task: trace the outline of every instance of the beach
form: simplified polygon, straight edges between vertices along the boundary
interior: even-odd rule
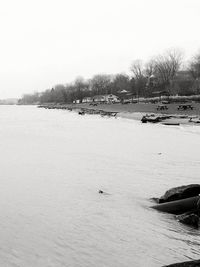
[[[190,104],[195,108],[192,110],[183,110],[185,111],[178,110],[178,105],[179,107],[180,103],[176,103],[167,104],[168,110],[160,111],[157,110],[157,106],[160,104],[142,103],[135,103],[123,104],[119,103],[113,104],[99,104],[96,106],[92,106],[87,103],[88,104],[73,104],[72,107],[74,106],[79,107],[97,109],[102,109],[108,111],[116,111],[122,113],[122,112],[131,113],[155,113],[168,114],[187,115],[200,115],[200,103],[187,103]]]
[[[193,109],[179,110],[179,106],[185,104],[177,103],[173,103],[165,105],[168,108],[164,110],[159,110],[157,109],[160,104],[142,103],[134,103],[124,104],[120,103],[110,104],[103,104],[97,103],[99,104],[92,105],[88,103],[82,103],[80,104],[45,104],[40,106],[42,107],[56,109],[66,109],[77,112],[82,111],[89,114],[101,114],[102,111],[106,113],[102,114],[112,115],[109,113],[116,113],[116,117],[119,117],[128,119],[141,120],[143,116],[151,116],[155,117],[159,116],[160,117],[171,116],[171,118],[166,120],[165,123],[180,124],[188,124],[193,125],[191,124],[199,125],[200,109],[200,103],[188,103],[186,104],[192,106]],[[194,121],[190,121],[191,118]]]

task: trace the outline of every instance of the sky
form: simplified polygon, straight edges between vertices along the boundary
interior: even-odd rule
[[[185,59],[188,59],[200,50],[200,36],[199,32],[200,22],[200,0],[194,0],[31,0],[0,0],[0,99],[14,97],[20,97],[25,93],[41,92],[58,84],[64,84],[72,82],[77,77],[91,78],[94,74],[105,73],[103,74],[129,73],[131,62],[137,59],[141,59],[145,62],[155,55],[161,54],[166,50],[172,48],[181,49],[184,53]]]

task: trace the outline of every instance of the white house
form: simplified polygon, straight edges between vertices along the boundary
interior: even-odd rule
[[[89,103],[93,102],[93,98],[91,97],[85,97],[82,99],[82,103]]]
[[[97,95],[93,97],[93,101],[95,102],[108,103],[120,102],[119,96],[118,98],[116,95],[110,94],[108,95]]]
[[[75,104],[79,104],[80,102],[80,100],[76,99],[78,100],[74,100],[73,103]]]

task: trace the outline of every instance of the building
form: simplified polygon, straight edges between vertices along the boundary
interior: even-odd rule
[[[118,98],[116,95],[110,94],[108,95],[97,95],[93,97],[93,102],[106,103],[113,103],[120,102],[119,96]]]
[[[82,103],[89,103],[93,102],[93,98],[91,97],[85,97],[82,99]]]
[[[73,104],[80,104],[82,102],[78,99],[76,100],[75,101],[74,99]]]

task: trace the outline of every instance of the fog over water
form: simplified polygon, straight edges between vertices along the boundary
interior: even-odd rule
[[[0,106],[0,141],[1,155],[0,196],[0,266],[9,267],[13,266],[26,267],[59,267],[63,266],[84,267],[101,267],[160,266],[180,261],[199,258],[200,235],[198,230],[194,230],[177,222],[172,215],[160,213],[149,208],[151,204],[148,198],[161,196],[169,187],[192,183],[199,183],[200,163],[200,127],[194,126],[174,127],[148,124],[144,125],[137,121],[124,119],[104,118],[93,115],[80,116],[69,111],[39,109],[35,107],[9,106]],[[110,193],[106,195],[98,194],[99,189]]]

